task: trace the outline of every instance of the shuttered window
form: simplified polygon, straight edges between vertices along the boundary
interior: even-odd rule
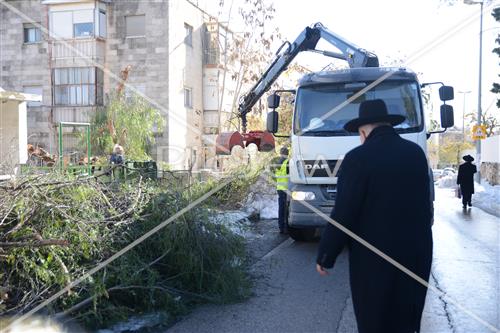
[[[100,69],[93,67],[75,67],[73,68],[57,68],[53,70],[54,94],[54,101],[55,105],[68,106],[79,106],[102,105],[103,93],[103,75]]]

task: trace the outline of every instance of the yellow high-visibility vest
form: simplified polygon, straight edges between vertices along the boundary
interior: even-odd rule
[[[277,190],[287,190],[288,188],[288,181],[289,177],[287,173],[287,168],[289,160],[290,159],[285,159],[279,168],[275,171],[275,175],[277,186]]]

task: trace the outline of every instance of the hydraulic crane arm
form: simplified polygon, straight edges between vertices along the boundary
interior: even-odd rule
[[[303,51],[311,51],[320,53],[327,56],[347,61],[351,68],[360,67],[378,67],[379,63],[376,55],[365,50],[348,41],[326,28],[321,23],[317,23],[310,27],[306,27],[304,31],[299,35],[293,43],[287,42],[283,43],[276,53],[276,57],[261,77],[245,96],[242,97],[238,108],[242,123],[243,134],[246,132],[247,121],[246,116],[257,102],[272,85],[298,54]],[[315,49],[318,41],[322,38],[340,50],[340,53],[327,51],[319,51]]]
[[[313,51],[331,57],[347,61],[351,68],[358,67],[378,67],[379,63],[376,55],[365,50],[347,41],[326,28],[321,23],[317,23],[311,27],[306,27],[304,31],[299,35],[293,43],[287,42],[283,43],[276,53],[276,57],[248,93],[241,98],[238,109],[240,117],[242,121],[242,133],[236,132],[221,133],[217,136],[216,143],[216,155],[230,154],[232,147],[237,145],[243,147],[253,143],[257,145],[259,151],[272,151],[274,148],[274,138],[271,133],[260,131],[252,131],[247,134],[247,115],[258,101],[282,73],[286,70],[288,66],[299,53],[303,51]],[[336,47],[341,53],[336,52],[316,50],[316,45],[320,39],[323,39]]]

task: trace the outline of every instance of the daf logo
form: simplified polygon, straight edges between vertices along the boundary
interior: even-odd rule
[[[326,164],[318,165],[320,164],[305,164],[305,169],[310,170],[326,169],[330,167]]]

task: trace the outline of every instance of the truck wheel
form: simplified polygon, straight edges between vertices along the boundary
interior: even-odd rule
[[[289,202],[288,200],[287,205],[287,206],[285,210],[285,223],[286,223],[289,236],[294,240],[300,242],[310,242],[314,240],[315,240],[316,228],[297,228],[289,226]]]
[[[316,228],[296,228],[288,226],[288,233],[291,238],[296,241],[303,242],[310,242],[314,240],[315,240]]]

